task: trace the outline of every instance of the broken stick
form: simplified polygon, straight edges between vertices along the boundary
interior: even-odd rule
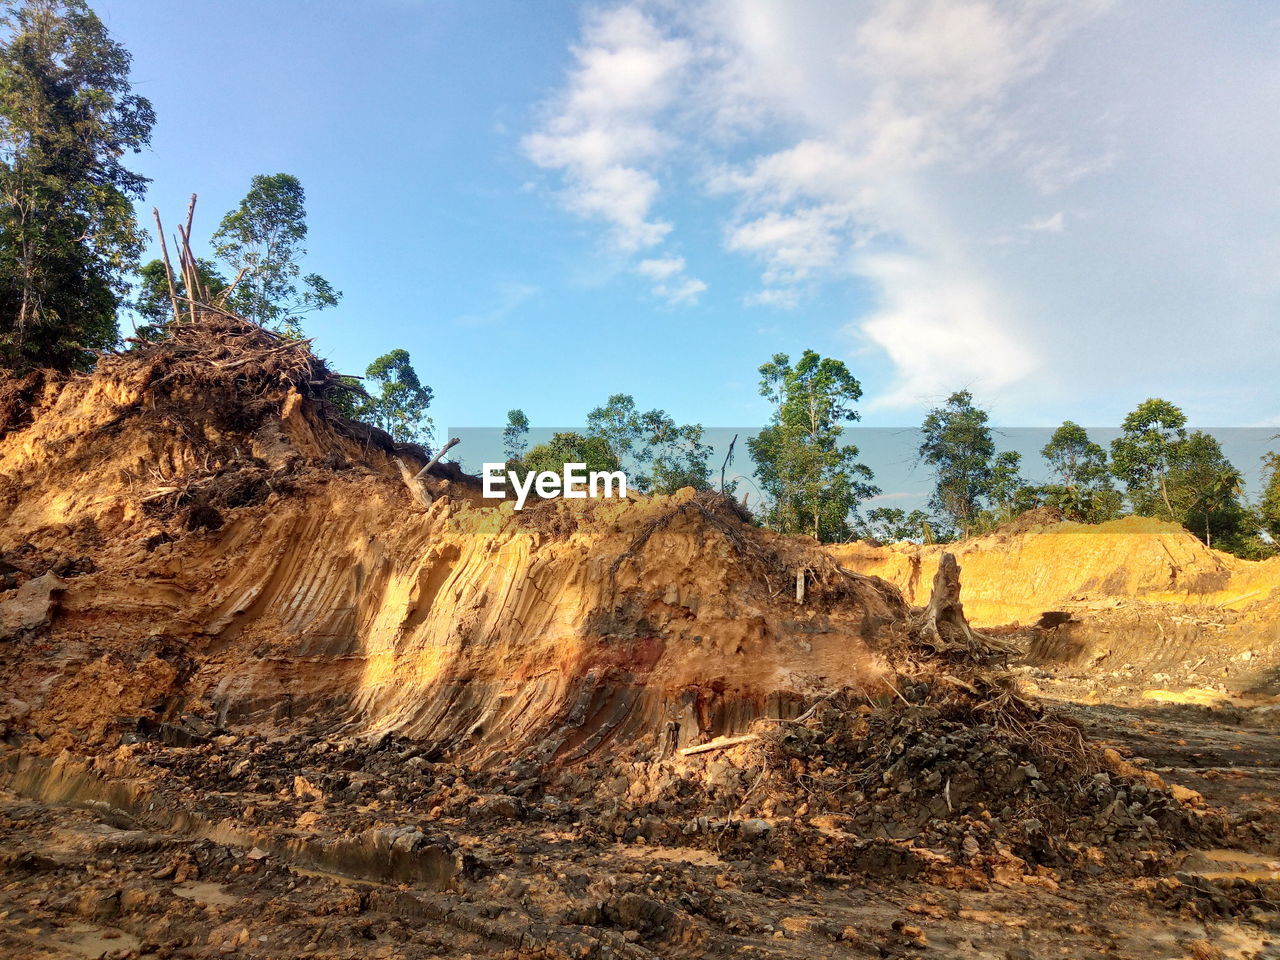
[[[731,747],[755,741],[759,738],[755,733],[736,736],[726,737],[719,737],[703,744],[687,747],[679,750],[680,755],[687,756]]]
[[[415,477],[416,480],[421,481],[427,477],[432,467],[454,446],[460,442],[460,437],[453,437],[447,441],[429,462],[421,469]]]

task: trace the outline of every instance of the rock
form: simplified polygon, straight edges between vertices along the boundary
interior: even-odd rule
[[[754,818],[741,822],[739,826],[740,835],[747,840],[758,840],[766,838],[772,833],[773,827],[768,821],[762,819]]]
[[[15,594],[0,603],[0,641],[12,640],[49,624],[56,610],[57,599],[67,587],[65,581],[53,573],[47,573],[29,581],[18,588]]]
[[[792,936],[807,935],[830,935],[830,931],[826,924],[815,917],[790,916],[780,919],[778,924],[785,933]]]
[[[1169,784],[1169,790],[1172,796],[1178,801],[1195,806],[1204,806],[1205,802],[1203,796],[1196,790],[1177,784]]]
[[[306,801],[320,801],[324,800],[324,795],[323,791],[306,778],[300,775],[294,777],[293,789],[294,795],[300,799]]]
[[[82,916],[89,919],[99,920],[108,919],[115,916],[119,912],[121,897],[121,890],[88,890],[81,895],[77,903],[77,912]]]
[[[496,795],[485,798],[484,802],[468,811],[469,819],[482,821],[493,820],[507,820],[520,818],[522,811],[522,805],[518,799],[503,795]]]

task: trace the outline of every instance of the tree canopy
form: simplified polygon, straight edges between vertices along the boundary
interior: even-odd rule
[[[90,361],[89,349],[113,346],[117,338],[116,311],[128,289],[126,275],[135,265],[145,238],[136,221],[131,201],[142,197],[148,180],[125,166],[121,159],[149,144],[155,117],[150,101],[131,92],[129,52],[113,40],[99,18],[80,0],[11,0],[0,7],[0,207],[0,362],[9,365],[83,366]]]
[[[366,370],[366,386],[370,399],[358,401],[354,411],[355,417],[383,429],[399,442],[428,445],[432,439],[433,423],[426,413],[433,397],[431,388],[421,383],[417,373],[412,365],[409,352],[398,347],[373,361]]]
[[[862,394],[861,385],[842,362],[807,349],[794,366],[787,354],[777,354],[760,368],[760,394],[771,401],[775,407],[770,423],[747,443],[756,467],[756,475],[765,494],[764,519],[769,526],[787,533],[807,533],[821,541],[845,540],[851,535],[858,506],[879,491],[870,468],[860,462],[858,446],[845,442],[844,428],[860,419],[855,406]]]
[[[302,317],[309,313],[335,306],[343,295],[317,273],[301,274],[301,262],[307,251],[303,245],[308,233],[305,206],[305,193],[299,178],[286,173],[253,176],[249,190],[236,209],[225,214],[212,239],[217,256],[239,280],[227,301],[229,308],[260,325],[300,335]]]
[[[505,458],[509,463],[519,461],[525,451],[530,427],[529,421],[523,410],[518,408],[507,411],[507,423],[502,432]]]
[[[1125,484],[1127,494],[1136,512],[1166,519],[1177,519],[1168,487],[1168,477],[1173,466],[1177,447],[1186,437],[1184,413],[1174,404],[1159,398],[1151,398],[1142,403],[1122,421],[1122,434],[1111,442],[1112,473]]]
[[[712,448],[703,442],[703,428],[698,424],[679,425],[667,412],[656,408],[645,412],[639,411],[631,394],[615,394],[603,405],[592,410],[587,416],[588,434],[604,439],[626,469],[631,483],[641,492],[653,494],[668,494],[685,487],[707,489],[710,485],[710,469],[707,461]]]
[[[587,471],[616,471],[622,469],[619,458],[604,437],[597,435],[586,435],[576,432],[561,432],[553,435],[552,439],[546,443],[537,445],[528,450],[520,461],[519,468],[527,472],[552,472],[561,474],[566,463],[584,463]]]
[[[1117,516],[1121,506],[1119,494],[1113,488],[1106,450],[1090,439],[1086,429],[1070,420],[1063,422],[1040,451],[1056,481],[1039,488],[1038,494],[1043,502],[1059,509],[1069,519],[1087,522],[1100,522]]]
[[[1259,509],[1260,519],[1263,527],[1273,539],[1280,540],[1280,452],[1271,452],[1264,457],[1264,491],[1260,501]],[[1272,439],[1280,439],[1279,435]]]
[[[919,460],[932,468],[935,475],[934,489],[929,502],[932,509],[966,537],[972,532],[979,519],[985,500],[991,492],[994,475],[995,446],[988,422],[989,414],[974,404],[972,394],[966,390],[952,393],[943,405],[928,412],[922,425],[922,438],[918,453]]]

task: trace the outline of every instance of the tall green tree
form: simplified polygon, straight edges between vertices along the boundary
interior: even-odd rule
[[[922,425],[922,438],[917,458],[933,470],[935,477],[934,491],[930,499],[930,508],[955,527],[962,536],[969,536],[975,529],[995,478],[995,445],[988,422],[989,414],[975,405],[970,391],[959,391],[952,394],[943,405],[928,411]]]
[[[131,58],[82,0],[8,0],[0,8],[0,360],[7,365],[81,366],[90,362],[89,349],[111,346],[117,340],[116,311],[128,289],[126,275],[136,263],[144,241],[130,202],[143,196],[148,179],[126,168],[121,158],[149,144],[155,117],[150,102],[132,92],[129,77]]]
[[[300,336],[302,319],[309,313],[335,306],[343,295],[317,273],[302,274],[301,262],[307,252],[303,244],[308,234],[304,189],[297,177],[285,173],[253,176],[249,192],[236,208],[225,215],[213,237],[214,251],[234,276],[243,275],[228,300],[229,308],[258,324]]]
[[[1064,421],[1041,450],[1041,456],[1047,461],[1056,481],[1038,489],[1043,502],[1060,509],[1065,517],[1094,524],[1117,516],[1120,508],[1119,495],[1113,488],[1106,450],[1090,439],[1085,428],[1071,421]]]
[[[1179,407],[1160,398],[1150,398],[1142,403],[1122,421],[1122,434],[1111,442],[1112,473],[1125,484],[1128,497],[1135,513],[1178,521],[1177,511],[1170,496],[1169,477],[1178,447],[1186,438],[1186,417]]]
[[[858,460],[859,452],[855,444],[844,442],[844,428],[860,419],[855,406],[862,394],[861,385],[842,362],[807,349],[794,366],[787,354],[777,354],[760,368],[760,393],[775,405],[770,424],[747,442],[756,467],[756,475],[767,498],[764,517],[766,524],[785,533],[807,533],[820,541],[848,540],[860,503],[879,493],[871,470]]]
[[[1004,451],[997,454],[992,462],[991,477],[986,494],[990,505],[990,522],[992,526],[1004,523],[1037,504],[1035,493],[1027,484],[1021,472],[1022,455],[1015,451]]]
[[[138,269],[134,297],[131,305],[134,311],[144,322],[137,332],[144,338],[153,339],[162,335],[166,327],[173,319],[173,309],[170,294],[168,273],[163,260],[153,259]],[[220,293],[227,287],[227,281],[214,263],[204,258],[196,258],[196,268],[200,282],[213,296]],[[175,294],[180,298],[188,296],[180,270],[173,278]]]
[[[681,425],[663,410],[657,409],[641,412],[630,394],[615,394],[602,406],[593,409],[587,416],[588,434],[604,438],[626,468],[631,482],[641,493],[668,494],[687,486],[702,489],[710,488],[710,469],[708,461],[712,448],[703,442],[703,427],[698,424]]]
[[[366,388],[376,387],[376,393],[370,390],[370,399],[359,402],[356,406],[356,418],[372,424],[386,431],[398,442],[429,445],[433,431],[433,424],[426,412],[430,405],[433,395],[430,387],[422,384],[406,350],[397,348],[376,359],[366,370]]]
[[[517,408],[507,412],[507,423],[503,430],[503,441],[505,458],[509,462],[518,462],[525,452],[530,425],[528,418],[521,409]]]
[[[1252,534],[1250,513],[1243,501],[1243,477],[1222,451],[1219,441],[1213,435],[1194,430],[1174,446],[1166,487],[1177,520],[1209,546],[1219,542],[1224,545]]]
[[[1264,457],[1264,468],[1265,472],[1264,489],[1259,505],[1259,513],[1262,526],[1274,540],[1280,541],[1280,452],[1271,452]],[[1280,439],[1279,434],[1272,439]]]

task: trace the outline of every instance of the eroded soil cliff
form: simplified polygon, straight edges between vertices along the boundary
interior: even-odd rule
[[[1186,717],[1109,716],[1069,702],[1048,710],[1033,693],[1070,694],[1072,680],[1039,635],[975,633],[964,615],[998,599],[1066,611],[1068,602],[1019,601],[982,554],[832,551],[754,528],[731,501],[713,494],[540,504],[521,511],[479,500],[473,480],[442,464],[417,482],[423,452],[341,418],[333,401],[343,385],[305,348],[229,318],[208,316],[166,341],[102,360],[92,377],[32,377],[0,387],[0,706],[4,728],[0,837],[0,945],[12,956],[781,956],[1266,956],[1276,919],[1274,779],[1187,778],[1195,757],[1234,753],[1212,770],[1280,768],[1270,735],[1183,729],[1153,765],[1134,752],[1135,730]],[[1275,599],[1270,572],[1235,581],[1231,569],[1214,581],[1215,599],[1250,584],[1266,593],[1217,605],[1258,628],[1247,639],[1264,663],[1276,650],[1259,605]],[[1180,603],[1141,587],[1145,573],[1104,588],[1071,581],[1085,600]],[[1236,727],[1265,730],[1265,703],[1236,708]],[[1213,640],[1233,657],[1244,631]]]

